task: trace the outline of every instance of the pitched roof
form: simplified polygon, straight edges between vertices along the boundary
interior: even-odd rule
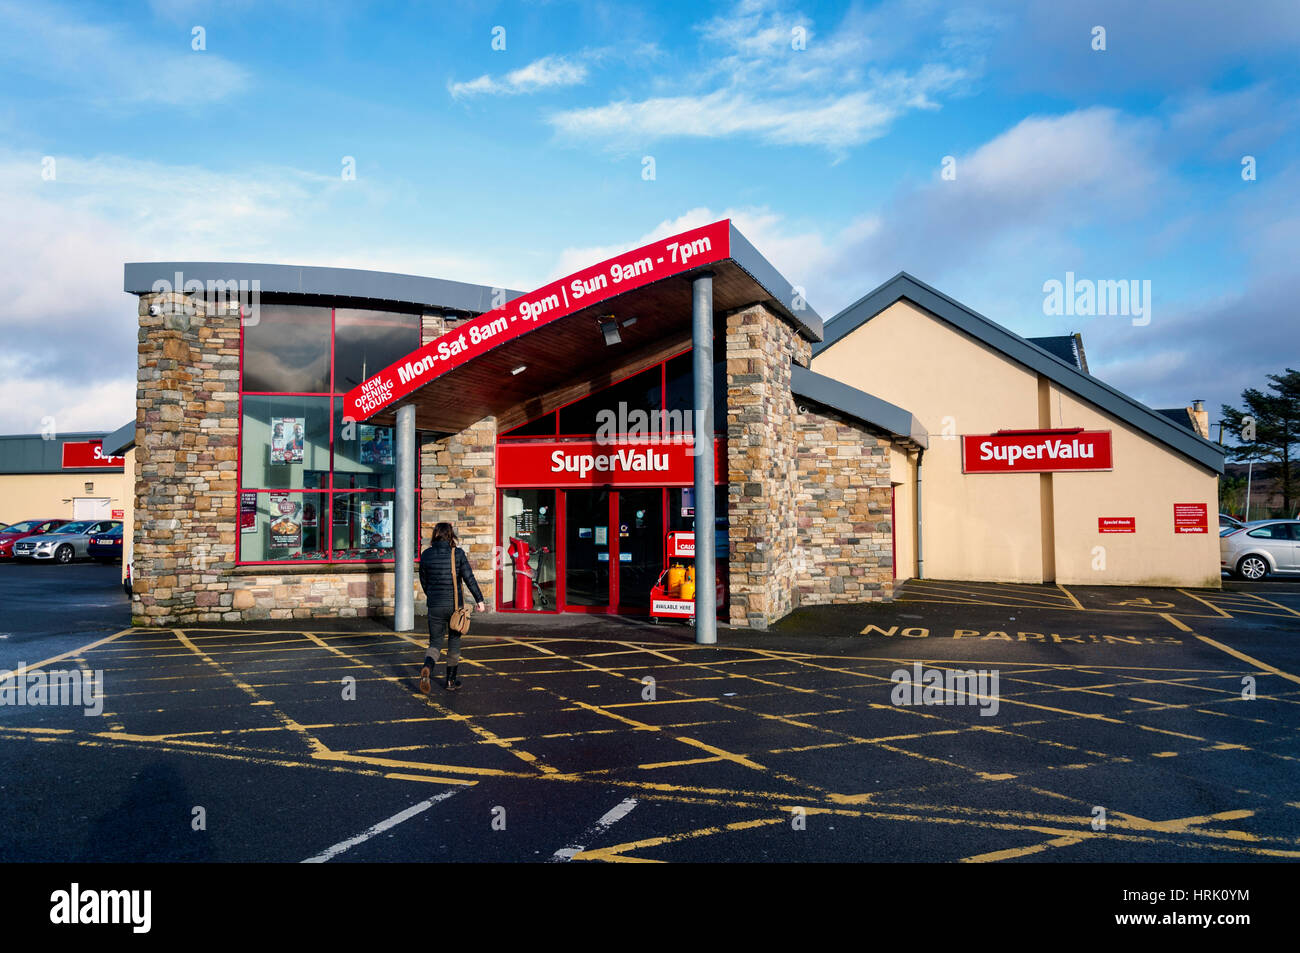
[[[1057,357],[1073,365],[1081,371],[1087,372],[1086,361],[1082,353],[1080,336],[1076,334],[1066,335],[1026,338],[1026,340],[1042,348]]]
[[[1216,473],[1223,473],[1224,449],[1180,426],[1158,412],[1088,374],[1044,348],[996,323],[905,272],[900,272],[826,322],[824,340],[812,348],[814,358],[902,298],[906,299],[1007,357],[1027,367],[1141,432]]]
[[[791,367],[790,389],[793,393],[818,403],[901,438],[908,439],[923,448],[928,447],[928,432],[907,410],[826,376],[822,375],[796,364]]]

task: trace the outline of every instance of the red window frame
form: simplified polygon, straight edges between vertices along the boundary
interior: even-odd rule
[[[336,309],[330,306],[330,324],[329,393],[245,391],[243,383],[245,327],[241,311],[239,354],[238,405],[238,434],[236,468],[236,566],[284,566],[393,565],[394,558],[378,559],[333,559],[333,505],[336,497],[347,494],[396,494],[396,489],[335,487],[334,456],[336,401],[346,395],[336,391],[335,370]],[[242,466],[244,401],[245,397],[309,397],[327,399],[329,407],[329,453],[328,486],[324,488],[260,488],[244,486]],[[326,559],[248,560],[242,558],[242,528],[239,524],[244,494],[286,493],[315,494],[325,499],[327,506],[317,506],[318,534],[322,531],[322,524],[328,522],[328,528],[324,530]],[[417,444],[415,484],[415,509],[418,527],[422,501],[420,470],[419,438],[417,433]],[[418,562],[419,538],[412,559]]]

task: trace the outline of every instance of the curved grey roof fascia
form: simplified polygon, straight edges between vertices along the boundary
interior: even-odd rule
[[[124,291],[138,295],[155,292],[157,282],[166,282],[169,289],[174,289],[179,276],[182,285],[197,280],[206,288],[210,282],[242,282],[264,294],[289,294],[364,299],[399,303],[446,310],[482,313],[520,296],[522,292],[438,278],[344,268],[237,262],[138,262],[124,264]],[[498,293],[504,293],[504,299],[493,301]]]

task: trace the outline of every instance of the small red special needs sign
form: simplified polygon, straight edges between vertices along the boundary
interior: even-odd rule
[[[1135,533],[1135,517],[1098,517],[1098,533]]]
[[[1176,534],[1187,533],[1208,533],[1208,505],[1204,503],[1174,503],[1174,529]]]

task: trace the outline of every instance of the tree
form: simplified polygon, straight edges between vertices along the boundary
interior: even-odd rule
[[[1250,387],[1242,392],[1243,410],[1222,404],[1222,418],[1226,433],[1230,430],[1238,442],[1226,449],[1234,460],[1264,460],[1277,462],[1285,515],[1294,516],[1293,506],[1295,474],[1291,470],[1300,442],[1300,371],[1287,368],[1284,373],[1266,375],[1269,382],[1266,392]]]

